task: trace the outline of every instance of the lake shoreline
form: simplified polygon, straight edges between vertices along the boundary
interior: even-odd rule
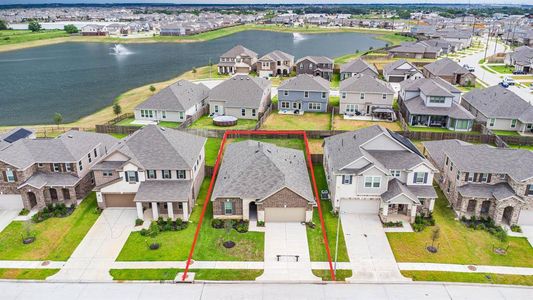
[[[239,32],[253,30],[260,30],[284,33],[291,33],[314,34],[351,32],[360,33],[375,34],[377,39],[388,41],[387,36],[392,34],[399,33],[398,31],[360,28],[338,28],[314,27],[300,28],[265,25],[237,25],[239,26],[227,27],[211,31],[189,36],[157,36],[145,38],[130,38],[130,39],[110,37],[80,36],[58,37],[19,43],[0,45],[0,53],[21,50],[31,48],[70,42],[112,43],[119,44],[137,44],[160,43],[192,43],[208,41],[228,36]]]

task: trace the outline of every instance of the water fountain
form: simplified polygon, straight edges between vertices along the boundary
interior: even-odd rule
[[[127,49],[127,48],[120,44],[115,44],[112,48],[111,46],[112,53],[110,54],[117,55],[127,55],[132,53]]]

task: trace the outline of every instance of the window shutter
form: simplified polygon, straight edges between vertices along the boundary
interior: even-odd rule
[[[50,168],[50,172],[51,170],[53,173],[54,169],[53,163],[51,163],[49,164]]]
[[[428,177],[428,173],[426,173],[428,172],[424,173],[424,184],[428,183],[427,182]]]
[[[129,181],[128,171],[126,171],[125,170],[124,175],[126,182],[130,182]]]
[[[14,181],[17,182],[17,175],[16,170],[13,170],[13,173]]]
[[[487,179],[487,183],[490,183],[491,181],[492,174],[490,173],[489,172]]]
[[[414,172],[413,179],[413,183],[416,183],[417,173],[418,172]]]
[[[135,181],[138,182],[139,181],[138,178],[138,172],[135,172]]]
[[[465,174],[465,179],[463,180],[468,181],[469,175],[469,174],[467,171]]]
[[[478,177],[478,173],[474,173],[473,182],[477,182]]]
[[[7,176],[5,171],[2,171],[2,177],[3,181],[7,182]]]
[[[525,196],[528,196],[529,194],[529,190],[531,189],[531,185],[529,184],[530,185],[526,185],[525,194]]]

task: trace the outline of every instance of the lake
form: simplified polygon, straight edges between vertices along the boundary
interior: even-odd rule
[[[0,53],[0,73],[2,77],[0,81],[0,125],[13,125],[53,123],[52,119],[55,112],[62,113],[65,122],[70,122],[95,112],[111,104],[116,97],[126,91],[146,84],[168,80],[195,67],[207,65],[210,59],[216,64],[220,55],[237,44],[241,44],[261,55],[277,49],[293,54],[297,59],[307,55],[325,55],[333,58],[359,50],[363,51],[384,46],[385,42],[374,38],[372,34],[353,33],[298,34],[263,31],[246,31],[210,41],[195,43],[172,43],[124,44],[130,55],[112,55],[112,44],[102,43],[65,43],[21,50],[10,52]]]

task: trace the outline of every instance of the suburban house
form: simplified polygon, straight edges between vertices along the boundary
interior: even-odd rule
[[[339,113],[348,116],[360,115],[375,116],[381,116],[387,119],[395,120],[396,118],[394,111],[392,108],[394,99],[394,91],[390,84],[374,77],[363,74],[360,74],[344,80],[340,82],[340,108]]]
[[[486,126],[486,128],[493,130],[514,131],[522,134],[526,133],[533,134],[533,106],[510,90],[502,87],[499,85],[494,86],[482,89],[475,89],[467,93],[462,95],[461,105],[471,112],[475,116],[476,121]]]
[[[378,214],[383,222],[403,220],[413,223],[417,214],[426,215],[432,211],[437,195],[432,185],[433,177],[437,170],[417,149],[409,140],[400,135],[380,126],[373,126],[329,137],[324,139],[324,165],[334,211]]]
[[[471,47],[473,35],[471,29],[465,30],[447,29],[449,30],[443,30],[438,32],[437,35],[438,37],[449,42],[456,43],[457,47],[457,50],[461,50],[465,48]]]
[[[81,29],[81,34],[84,36],[107,36],[108,34],[107,26],[105,25],[91,24],[90,24],[83,26]]]
[[[100,161],[118,141],[110,135],[90,132],[84,132],[71,130],[53,139],[41,139],[21,138],[0,150],[0,207],[6,207],[30,210],[34,208],[40,209],[51,203],[73,203],[84,198],[92,189],[95,183],[91,168]]]
[[[220,219],[235,219],[254,220],[266,222],[311,222],[313,213],[313,208],[316,204],[311,187],[305,156],[302,150],[291,149],[257,141],[249,140],[230,144],[226,147],[211,199],[213,206],[213,217]]]
[[[418,79],[424,77],[422,73],[416,66],[409,62],[403,59],[401,59],[390,63],[384,66],[383,71],[383,76],[385,81],[392,82],[400,82],[409,79]]]
[[[257,53],[240,45],[236,46],[220,56],[218,67],[218,74],[247,74],[254,70],[255,70],[256,64],[258,57]]]
[[[139,105],[134,109],[135,119],[138,121],[153,121],[158,122],[162,121],[175,122],[183,122],[188,118],[201,115],[201,111],[207,104],[207,98],[209,94],[209,89],[201,83],[197,84],[186,80],[179,80],[155,94]]]
[[[533,47],[526,46],[522,46],[517,48],[512,52],[506,54],[504,61],[505,65],[509,65],[514,67],[516,71],[522,71],[525,73],[533,73]]]
[[[286,53],[279,50],[276,50],[269,53],[258,59],[256,69],[259,76],[267,78],[273,76],[289,76],[294,66],[294,56]]]
[[[374,65],[369,63],[362,59],[359,58],[344,64],[340,66],[340,80],[345,80],[345,79],[359,74],[363,74],[368,76],[377,77],[379,75],[378,71]]]
[[[9,146],[13,143],[21,139],[35,139],[36,137],[34,131],[30,129],[22,128],[14,128],[4,133],[0,133],[0,150],[1,150]]]
[[[307,56],[300,59],[296,62],[296,72],[299,76],[299,74],[307,74],[315,76],[319,76],[330,81],[332,80],[333,73],[334,61],[328,57],[322,56]]]
[[[424,142],[425,152],[429,158],[441,171],[436,180],[441,187],[457,216],[484,218],[490,217],[498,225],[533,224],[533,163],[533,152],[528,150],[498,148],[483,144],[475,145],[457,140],[436,141]]]
[[[156,221],[160,216],[165,216],[174,220],[178,218],[187,221],[193,208],[204,177],[205,159],[205,144],[207,139],[173,129],[165,128],[154,125],[148,125],[122,140],[97,164],[93,168],[96,183],[97,205],[102,208],[115,207],[136,207],[138,218],[144,219],[145,212]]]
[[[420,59],[425,58],[434,59],[438,57],[442,54],[442,49],[438,47],[427,44],[423,42],[418,42],[414,43],[408,42],[387,51],[394,57],[401,58],[413,58]]]
[[[224,115],[233,116],[242,119],[253,119],[257,120],[264,113],[271,103],[271,84],[269,80],[258,77],[253,77],[246,75],[236,75],[215,86],[210,92],[208,99],[210,114],[217,115]]]
[[[473,125],[474,117],[470,112],[460,105],[461,101],[461,91],[456,88],[441,78],[438,77],[434,78],[423,78],[415,80],[408,80],[400,83],[401,87],[398,100],[401,112],[404,116],[407,123],[411,126],[436,127],[446,128],[450,130],[459,131],[470,131]]]
[[[330,88],[330,82],[322,77],[305,74],[301,74],[282,82],[278,88],[278,110],[290,112],[297,114],[305,112],[327,112]]]
[[[451,59],[447,58],[443,58],[431,63],[424,66],[422,70],[423,73],[426,78],[432,78],[439,77],[454,85],[469,86],[467,85],[475,86],[476,80],[475,75]]]

